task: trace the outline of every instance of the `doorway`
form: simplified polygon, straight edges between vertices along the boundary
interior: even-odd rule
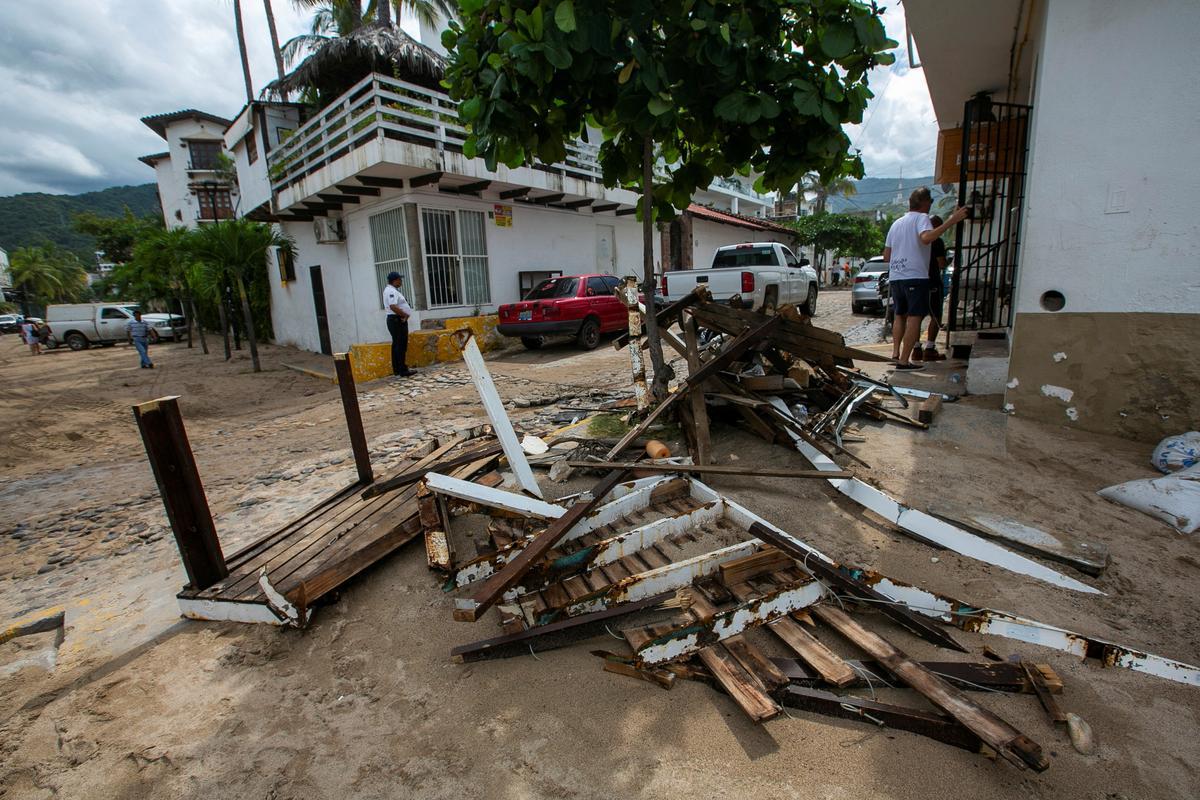
[[[321,353],[327,355],[333,355],[330,337],[325,297],[321,268],[319,265],[310,267],[310,275],[317,326]]]

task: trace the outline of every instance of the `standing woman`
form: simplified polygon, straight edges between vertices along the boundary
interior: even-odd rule
[[[21,323],[21,329],[23,340],[29,346],[32,355],[40,355],[40,350],[39,337],[36,323],[26,319]]]

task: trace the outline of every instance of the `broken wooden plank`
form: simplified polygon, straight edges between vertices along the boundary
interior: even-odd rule
[[[425,466],[415,468],[372,485],[362,492],[361,497],[365,500],[383,493],[402,488],[419,480],[430,472],[446,473],[452,469],[481,459],[498,455],[503,452],[502,446],[497,442],[469,452]]]
[[[764,686],[749,672],[725,649],[718,647],[706,647],[697,654],[700,660],[723,689],[752,721],[760,723],[772,718],[781,713],[782,709],[767,693]]]
[[[828,479],[832,474],[818,470],[810,470],[783,468],[761,468],[730,465],[704,465],[645,462],[591,461],[568,461],[567,465],[574,468],[586,468],[603,470],[614,469],[625,469],[646,472],[727,475],[761,477],[781,477],[801,479]],[[841,477],[854,477],[852,472],[840,472]]]
[[[884,615],[931,643],[963,652],[968,650],[940,627],[906,609],[889,602],[887,598],[865,583],[840,570],[837,564],[828,561],[821,555],[815,553],[807,545],[778,528],[754,521],[749,527],[750,533],[763,541],[768,542],[793,557],[804,569],[820,579],[857,598],[868,601]]]
[[[754,600],[714,614],[711,618],[678,628],[645,644],[634,653],[638,665],[657,665],[696,653],[705,647],[817,603],[824,595],[823,586],[818,582],[812,581],[803,584],[781,587]]]
[[[529,465],[479,348],[470,329],[465,327],[454,334],[462,350],[462,355],[492,426],[519,486],[525,491],[538,498],[542,498],[542,493]]]
[[[779,317],[769,317],[762,322],[748,328],[717,355],[704,364],[696,373],[689,375],[687,382],[675,392],[669,395],[661,402],[637,425],[630,429],[606,455],[606,460],[611,460],[621,453],[631,441],[637,438],[659,417],[678,402],[694,388],[702,386],[705,380],[727,366],[752,347],[756,345],[778,325]]]
[[[560,647],[603,631],[603,627],[608,621],[628,614],[649,610],[672,598],[674,592],[663,592],[639,600],[607,608],[588,614],[581,615],[526,629],[522,631],[482,640],[454,647],[451,651],[451,660],[456,663],[481,660],[489,658],[504,658],[519,655],[528,655],[532,642],[537,640],[540,649],[545,650]]]
[[[423,484],[432,492],[465,500],[492,508],[497,508],[516,513],[522,516],[549,520],[558,518],[566,514],[566,509],[559,505],[528,497],[515,493],[485,486],[472,482],[430,471],[423,480]]]
[[[918,661],[921,665],[956,687],[966,691],[998,691],[1014,693],[1034,694],[1034,687],[1019,664],[1011,663],[937,661]],[[848,688],[870,686],[869,679],[877,686],[881,683],[887,685],[889,680],[887,671],[878,661],[868,660],[844,660],[854,675],[853,681],[837,688]],[[802,660],[776,657],[771,660],[794,683],[809,686],[819,686],[830,683],[813,667]],[[1063,690],[1062,680],[1050,664],[1034,664],[1050,694],[1061,694]]]
[[[698,302],[698,292],[694,289],[678,300],[663,307],[656,312],[656,320],[660,329],[665,329],[673,322],[675,317],[684,309]],[[614,349],[620,350],[628,345],[631,335],[627,332],[617,337],[613,342]]]
[[[1049,767],[1049,763],[1040,746],[993,713],[978,705],[963,693],[910,658],[885,639],[864,628],[839,609],[824,604],[813,608],[813,613],[882,664],[893,675],[964,725],[1001,756],[1019,768],[1030,768],[1040,773]]]
[[[462,621],[475,621],[523,577],[531,568],[545,557],[549,551],[568,531],[597,505],[626,475],[626,471],[618,470],[612,472],[596,485],[587,499],[578,501],[523,548],[522,552],[487,578],[473,598],[457,600],[453,618]]]
[[[697,386],[691,393],[690,397],[692,421],[696,446],[695,464],[706,465],[711,462],[711,444],[708,415],[703,393],[703,387]],[[681,321],[684,338],[689,374],[697,373],[701,366],[698,343],[698,326],[694,317],[686,314]]]
[[[333,355],[338,385],[353,455],[360,483],[368,486],[373,480],[373,472],[370,460],[368,445],[363,426],[350,357],[349,353],[338,353]]]
[[[603,667],[604,671],[638,679],[655,684],[666,690],[672,689],[676,680],[676,674],[660,669],[640,669],[624,661],[606,658]]]
[[[1107,545],[1095,540],[1085,541],[1051,533],[1004,516],[986,513],[954,512],[948,509],[932,508],[928,512],[934,516],[963,527],[971,532],[1006,545],[1022,552],[1069,566],[1086,574],[1098,577],[1106,569],[1109,559],[1109,549]]]
[[[1019,665],[1033,688],[1040,703],[1053,724],[1060,724],[1065,725],[1067,721],[1067,716],[1058,705],[1037,666],[1026,660],[1022,660]]]
[[[937,713],[843,695],[821,690],[793,685],[789,685],[778,694],[779,701],[789,707],[837,718],[862,721],[918,734],[972,752],[980,752],[981,738],[958,721]]]
[[[917,421],[927,424],[931,424],[936,414],[940,412],[942,405],[942,399],[940,394],[932,394],[918,406],[917,413]]]
[[[722,564],[719,568],[720,581],[727,588],[731,590],[736,597],[739,593],[735,587],[757,576],[770,573],[792,565],[793,561],[792,557],[774,547],[765,547],[752,555]],[[749,596],[737,598],[741,600],[750,600]],[[740,587],[748,591],[749,587]]]

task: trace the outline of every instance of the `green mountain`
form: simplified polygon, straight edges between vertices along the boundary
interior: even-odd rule
[[[120,216],[127,208],[136,216],[161,213],[155,183],[135,186],[121,186],[75,195],[61,195],[41,193],[29,193],[0,197],[0,246],[10,253],[21,247],[51,242],[75,252],[87,267],[94,264],[95,244],[92,237],[75,231],[72,225],[75,214],[88,211],[104,216]]]
[[[907,210],[908,196],[918,186],[929,186],[932,191],[935,209],[940,210],[946,205],[942,200],[945,194],[938,185],[933,184],[932,176],[909,178],[865,178],[855,182],[857,193],[851,197],[831,196],[827,202],[829,210],[836,213],[870,210],[880,210],[886,213],[903,213]],[[949,202],[951,207],[956,196],[957,186],[951,186]]]

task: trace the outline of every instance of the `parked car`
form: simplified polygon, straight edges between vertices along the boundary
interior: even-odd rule
[[[127,340],[127,325],[132,319],[137,303],[84,303],[54,305],[48,306],[46,313],[52,335],[60,343],[64,343],[73,350],[82,350],[94,344],[108,346]],[[162,339],[174,339],[180,337],[186,330],[183,316],[168,314],[145,313],[142,319],[150,325],[150,342],[155,343]]]
[[[526,348],[539,349],[548,335],[573,335],[578,345],[587,351],[598,346],[602,334],[628,330],[628,311],[613,293],[622,282],[618,277],[606,274],[581,274],[555,277],[541,281],[519,302],[501,305],[498,310],[499,322],[497,329],[502,335],[520,338]]]
[[[738,298],[745,307],[760,311],[772,311],[780,305],[797,304],[809,315],[815,313],[818,288],[817,274],[810,266],[802,265],[789,248],[776,242],[756,242],[717,247],[710,267],[666,272],[662,277],[662,293],[667,303],[681,299],[699,285],[705,285],[715,301],[730,302]]]
[[[20,326],[24,318],[21,315],[11,314],[0,315],[0,333],[18,333],[20,330]]]
[[[880,280],[887,281],[888,265],[881,257],[874,257],[868,261],[854,278],[851,294],[851,300],[852,312],[857,314],[869,311],[885,311],[884,295],[880,291]]]

